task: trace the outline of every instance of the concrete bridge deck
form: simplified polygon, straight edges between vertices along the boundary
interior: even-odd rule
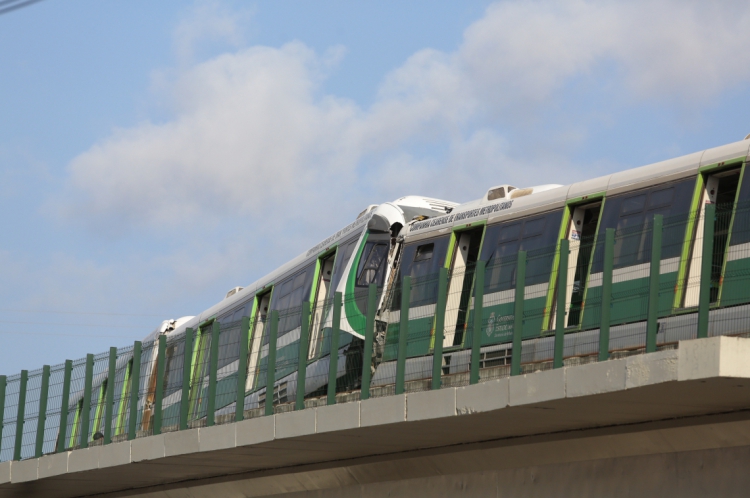
[[[719,337],[680,342],[678,349],[500,379],[474,385],[379,398],[262,417],[237,423],[170,433],[20,461],[0,463],[0,497],[146,496],[163,498],[225,496],[360,496],[747,496],[750,479],[750,339]]]

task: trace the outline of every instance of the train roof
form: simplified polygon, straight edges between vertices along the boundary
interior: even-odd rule
[[[561,207],[570,201],[583,200],[587,197],[605,192],[610,195],[696,175],[701,168],[732,160],[747,158],[750,147],[750,140],[746,139],[734,143],[639,167],[564,186],[549,185],[513,190],[506,197],[493,201],[487,201],[487,196],[458,206],[449,214],[422,221],[413,221],[404,231],[405,237],[410,240],[418,240],[435,236],[451,230],[455,227],[482,221],[492,223],[504,219],[530,215]],[[514,196],[514,191],[533,190],[528,195]]]
[[[189,327],[195,327],[206,320],[237,307],[258,292],[271,284],[275,284],[292,272],[300,268],[310,261],[316,259],[320,253],[356,235],[361,236],[363,230],[373,218],[373,214],[380,205],[370,205],[360,213],[354,221],[312,247],[303,253],[266,275],[224,299],[186,322],[182,323],[174,332],[180,332]],[[403,215],[406,223],[414,217],[442,214],[455,208],[459,203],[422,196],[406,196],[384,204],[395,206]]]

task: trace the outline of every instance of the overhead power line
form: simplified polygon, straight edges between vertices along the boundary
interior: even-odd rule
[[[41,336],[64,337],[74,337],[97,338],[107,338],[126,339],[133,336],[131,335],[98,334],[85,334],[65,333],[43,332],[10,331],[0,330],[0,335],[29,336]]]
[[[0,15],[8,13],[28,6],[35,3],[42,1],[43,0],[0,0]]]
[[[59,314],[82,315],[114,316],[139,317],[155,317],[164,319],[162,314],[140,314],[124,313],[102,312],[83,312],[69,311],[47,310],[12,309],[8,308],[0,308],[1,312],[33,313],[38,314]]]
[[[144,326],[130,325],[122,325],[100,324],[67,323],[51,322],[18,321],[0,320],[0,323],[15,324],[24,324],[41,325],[56,326],[89,327],[112,328],[144,329]]]

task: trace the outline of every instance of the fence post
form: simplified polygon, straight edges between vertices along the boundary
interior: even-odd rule
[[[28,376],[28,370],[22,370],[20,379],[19,392],[18,406],[16,422],[16,429],[14,451],[14,460],[20,460],[21,458],[23,431],[25,412],[25,405]]]
[[[336,404],[336,387],[338,375],[338,352],[339,346],[340,324],[342,301],[342,295],[339,291],[334,294],[332,323],[330,344],[329,363],[329,372],[327,396],[327,405],[331,405]]]
[[[475,279],[473,327],[471,359],[470,370],[470,384],[475,384],[479,382],[479,368],[482,337],[483,305],[484,280],[486,262],[482,261],[477,261],[475,268]]]
[[[180,413],[179,430],[186,430],[188,427],[188,420],[190,400],[190,388],[192,368],[192,360],[194,333],[193,328],[186,328],[184,341],[183,366],[183,377],[180,407]]]
[[[404,276],[402,282],[402,290],[400,315],[399,338],[397,358],[397,367],[395,389],[395,395],[403,394],[405,387],[405,367],[408,341],[409,315],[409,311],[411,287],[411,276]]]
[[[599,350],[598,361],[605,361],[609,359],[610,336],[612,284],[614,260],[614,239],[615,231],[612,227],[606,229],[602,280],[602,292],[600,318],[601,322],[600,327]]]
[[[360,399],[368,399],[370,392],[372,357],[374,337],[376,308],[377,306],[377,288],[375,284],[370,284],[368,291],[367,311],[365,329],[365,336],[363,348],[362,369]]]
[[[517,262],[515,295],[514,322],[511,365],[511,375],[519,375],[521,372],[521,360],[523,329],[523,321],[525,290],[526,256],[526,251],[518,251]]]
[[[652,234],[652,243],[650,273],[649,296],[647,324],[646,347],[646,352],[655,352],[657,345],[658,317],[660,274],[660,269],[662,246],[662,238],[663,216],[658,214],[654,216]]]
[[[296,391],[295,410],[300,410],[304,409],[304,400],[306,392],[306,374],[307,362],[309,351],[310,325],[310,304],[308,300],[302,303],[301,312],[301,323],[298,358],[297,383]]]
[[[72,369],[72,360],[65,360],[64,375],[61,402],[60,420],[58,438],[56,451],[61,452],[65,450],[65,445],[67,430],[67,422],[69,407],[69,399]]]
[[[109,354],[108,371],[106,397],[104,415],[105,420],[104,424],[104,439],[103,444],[111,444],[112,426],[112,422],[114,399],[114,395],[116,375],[117,349],[116,347],[111,347]]]
[[[94,354],[87,354],[85,366],[84,389],[84,396],[82,402],[80,418],[81,422],[80,424],[79,445],[82,448],[88,448],[88,434],[90,426],[90,420],[91,400],[92,392],[93,372]]]
[[[40,394],[38,415],[36,436],[35,457],[38,458],[42,456],[43,449],[47,410],[49,386],[50,374],[50,365],[44,365],[42,373]]]
[[[444,326],[447,298],[447,268],[441,268],[438,277],[438,288],[435,315],[435,325],[433,355],[432,390],[440,389],[442,384],[441,378],[442,374],[442,362],[444,334]]]
[[[209,376],[207,400],[206,425],[209,427],[215,425],[215,410],[217,383],[218,357],[220,330],[220,323],[216,320],[212,324],[210,349],[209,370]]]
[[[240,327],[238,368],[237,373],[237,387],[235,405],[235,421],[238,422],[244,420],[244,410],[245,394],[247,374],[247,367],[249,343],[250,317],[243,317],[241,323]]]
[[[554,343],[553,368],[562,368],[564,361],[565,319],[566,315],[567,295],[568,260],[569,260],[569,239],[561,239],[559,257],[557,281],[558,279],[557,294],[556,325]]]
[[[267,364],[266,397],[265,398],[265,415],[274,415],[273,400],[275,379],[276,359],[276,353],[279,317],[277,309],[270,313],[270,325]]]
[[[2,449],[2,436],[4,425],[4,417],[5,397],[7,381],[7,377],[4,375],[0,375],[0,452]]]
[[[163,410],[164,381],[166,362],[166,349],[167,335],[160,335],[158,339],[157,364],[156,381],[154,397],[153,435],[161,434]]]
[[[702,260],[701,264],[700,285],[697,338],[708,338],[711,283],[711,279],[713,255],[714,232],[715,204],[705,204],[704,226]]]
[[[135,341],[133,349],[133,361],[130,380],[131,382],[129,407],[128,440],[132,440],[136,438],[136,433],[138,410],[138,406],[140,382],[140,373],[142,345],[141,341]]]

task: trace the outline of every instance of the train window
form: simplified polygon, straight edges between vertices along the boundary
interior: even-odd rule
[[[368,242],[365,250],[366,256],[361,259],[357,280],[357,286],[364,287],[368,286],[372,283],[376,283],[378,286],[382,286],[386,265],[382,263],[386,261],[388,253],[388,244],[385,242],[377,242],[379,243]]]
[[[415,262],[420,261],[425,261],[431,259],[434,252],[434,243],[429,243],[431,244],[426,244],[418,246],[414,260]]]
[[[671,205],[674,195],[674,187],[664,189],[652,192],[649,198],[649,209],[652,209],[660,207],[667,206]]]
[[[491,190],[488,193],[488,201],[496,200],[497,199],[504,198],[505,196],[505,190],[503,187],[499,187]]]
[[[562,214],[562,210],[557,210],[543,215],[488,227],[485,237],[481,259],[487,261],[487,274],[485,282],[485,292],[495,292],[514,288],[517,254],[519,250],[527,251],[527,268],[526,285],[533,285],[549,281]]]
[[[513,240],[517,240],[521,233],[522,222],[516,222],[501,228],[499,238],[500,241]]]
[[[278,337],[300,326],[301,320],[299,309],[305,299],[309,299],[312,281],[314,263],[303,270],[285,280],[279,287],[278,293],[274,291],[271,307],[272,310],[278,310],[280,314],[278,333]],[[266,337],[264,343],[269,339]]]
[[[542,233],[545,226],[546,218],[542,217],[537,219],[527,221],[524,225],[523,231],[525,238],[538,235]]]
[[[678,257],[681,253],[696,178],[689,178],[671,184],[654,186],[650,188],[609,197],[604,205],[593,266],[590,272],[595,273],[601,272],[603,267],[603,234],[607,228],[616,228],[615,256],[614,267],[618,268],[645,263],[650,260],[651,242],[651,227],[654,215],[660,214],[664,217],[662,259]]]
[[[185,341],[182,339],[167,345],[166,355],[167,359],[165,369],[165,384],[164,386],[165,396],[169,396],[180,389],[182,385],[183,366]]]
[[[739,193],[737,196],[737,203],[730,241],[730,246],[734,246],[750,242],[750,172],[745,166],[745,171],[743,175]]]
[[[339,284],[344,274],[347,265],[353,253],[355,247],[359,239],[355,239],[341,246],[342,248],[337,256],[334,265],[334,269],[331,284],[334,292],[336,292]]]
[[[621,216],[623,216],[634,213],[640,212],[645,208],[646,194],[641,194],[625,198],[622,203],[622,207],[620,213]]]
[[[406,274],[412,278],[412,290],[409,301],[414,305],[435,304],[437,296],[437,285],[420,284],[434,277],[439,271],[445,261],[450,235],[445,235],[426,244],[407,244],[403,249],[399,274],[396,278],[398,283]],[[391,309],[400,310],[400,292],[396,291],[393,297]]]

